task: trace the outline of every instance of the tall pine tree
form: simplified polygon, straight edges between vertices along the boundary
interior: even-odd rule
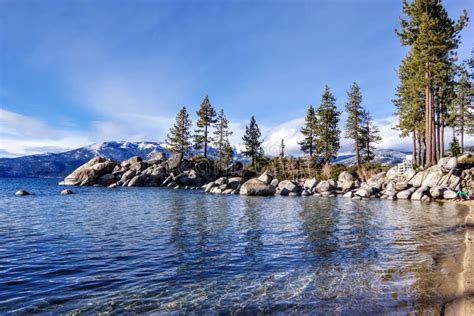
[[[362,156],[363,160],[369,163],[375,158],[374,150],[375,150],[374,144],[379,143],[382,139],[378,128],[373,122],[369,112],[367,111],[363,111],[362,116],[361,137],[361,146]]]
[[[256,167],[255,166],[256,161],[263,156],[263,150],[262,146],[263,140],[261,140],[261,133],[254,117],[252,116],[249,124],[246,128],[243,138],[245,149],[242,153],[246,156],[250,158],[252,162],[252,166]]]
[[[460,74],[459,79],[455,85],[455,95],[453,111],[455,116],[455,124],[459,127],[460,143],[461,153],[465,152],[464,151],[464,139],[465,133],[471,134],[473,133],[472,124],[472,114],[474,110],[474,104],[471,104],[471,83],[469,79],[469,75],[466,68],[462,67],[460,70]]]
[[[233,134],[229,129],[229,122],[225,115],[224,111],[222,108],[218,113],[216,121],[214,125],[214,133],[213,131],[214,136],[212,140],[215,148],[217,150],[219,159],[218,162],[219,167],[221,170],[224,166],[225,161],[224,160],[225,151],[226,147],[229,142],[228,138]]]
[[[279,153],[280,159],[283,159],[285,156],[285,146],[284,139],[281,139],[280,148],[280,155]]]
[[[191,133],[190,129],[192,125],[192,123],[187,112],[186,107],[182,107],[176,116],[176,120],[168,135],[167,136],[166,143],[170,152],[185,155],[189,152],[191,145]]]
[[[354,144],[353,145],[356,161],[357,166],[359,166],[361,161],[360,156],[360,150],[362,146],[361,131],[363,120],[364,110],[361,104],[362,102],[362,97],[360,89],[358,85],[354,82],[351,89],[348,93],[348,100],[345,108],[348,115],[346,126],[345,137],[353,140]]]
[[[310,157],[312,157],[315,151],[317,143],[317,139],[316,135],[317,129],[317,119],[316,114],[314,108],[310,105],[307,111],[307,114],[305,118],[305,126],[301,130],[302,135],[303,133],[304,138],[301,142],[297,142],[300,146],[301,151],[306,154],[309,154]]]
[[[340,131],[338,126],[340,113],[335,104],[335,98],[330,91],[329,87],[326,85],[322,96],[321,103],[316,111],[317,119],[317,130],[316,128],[317,144],[316,151],[323,162],[329,162],[330,159],[336,157],[340,146]]]
[[[445,80],[454,60],[454,51],[459,45],[459,34],[467,20],[467,11],[455,22],[450,19],[440,0],[414,0],[410,2],[403,0],[403,15],[400,20],[400,30],[396,31],[402,45],[410,47],[411,71],[415,73],[417,78],[422,78],[416,86],[416,93],[421,93],[425,100],[424,110],[425,114],[425,165],[430,166],[438,161],[440,150],[440,129],[442,122],[441,111],[444,105],[437,103],[437,93]]]
[[[208,96],[206,95],[200,106],[199,110],[197,112],[198,119],[197,124],[198,129],[195,130],[194,141],[194,146],[196,150],[203,149],[203,154],[206,159],[207,155],[208,143],[210,142],[209,131],[210,126],[216,122],[216,113],[209,101]]]

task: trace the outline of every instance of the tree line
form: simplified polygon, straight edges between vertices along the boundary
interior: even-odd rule
[[[328,86],[325,86],[320,105],[315,110],[312,105],[308,108],[304,126],[301,130],[304,139],[299,143],[301,151],[311,157],[315,156],[320,162],[325,163],[336,157],[340,147],[340,140],[339,119],[341,112],[338,111],[335,103],[336,99],[331,92]],[[378,129],[373,122],[369,112],[362,105],[362,96],[360,88],[355,81],[348,93],[345,109],[348,116],[345,126],[345,137],[352,140],[356,163],[357,166],[364,162],[371,162],[374,158],[374,144],[380,142],[381,138]]]
[[[213,145],[217,155],[220,169],[226,166],[232,161],[233,151],[228,138],[233,134],[229,129],[229,122],[222,108],[217,114],[206,95],[197,112],[197,128],[192,135],[191,129],[192,125],[186,107],[182,107],[177,115],[176,120],[167,137],[166,142],[169,150],[174,153],[189,154],[192,148],[202,151],[204,158],[208,158],[208,143]],[[321,99],[320,104],[316,109],[310,105],[305,118],[305,123],[301,130],[302,140],[298,143],[303,154],[321,163],[327,163],[336,156],[340,148],[340,135],[339,122],[341,113],[336,106],[336,100],[328,86],[325,86]],[[362,95],[358,84],[354,82],[348,93],[348,98],[345,108],[348,115],[345,137],[352,139],[357,166],[364,162],[370,162],[374,157],[374,144],[381,140],[378,129],[374,124],[369,113],[362,105]],[[262,134],[253,115],[246,127],[242,140],[245,148],[241,153],[250,158],[253,167],[264,155]],[[280,145],[280,158],[285,158],[285,146],[283,138]]]
[[[411,136],[414,159],[417,165],[429,166],[434,164],[445,155],[445,127],[452,128],[451,142],[449,146],[450,154],[456,156],[464,151],[464,134],[474,135],[474,123],[473,86],[470,81],[473,71],[473,57],[468,61],[458,63],[456,51],[460,43],[460,32],[466,26],[468,19],[466,9],[456,21],[450,19],[440,0],[414,0],[410,2],[404,0],[400,26],[396,31],[402,46],[409,46],[409,51],[403,60],[398,71],[399,81],[394,102],[399,120],[398,127],[402,137]]]

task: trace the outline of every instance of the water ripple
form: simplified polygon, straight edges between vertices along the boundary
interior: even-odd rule
[[[342,198],[262,198],[208,195],[194,191],[169,190],[157,188],[74,188],[77,194],[61,197],[55,179],[0,179],[0,313],[30,314],[35,313],[224,313],[268,313],[281,314],[328,313],[335,314],[437,312],[445,298],[437,289],[448,276],[445,261],[462,251],[464,208],[455,205],[429,204],[404,201],[354,201]],[[36,194],[20,198],[13,196],[17,189],[26,189]]]

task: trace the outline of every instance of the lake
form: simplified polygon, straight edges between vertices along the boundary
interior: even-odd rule
[[[259,312],[279,314],[383,314],[415,312],[439,312],[448,294],[446,283],[453,282],[453,257],[463,252],[465,208],[455,204],[425,203],[413,201],[353,200],[345,198],[301,197],[247,197],[236,195],[212,195],[197,191],[177,190],[149,187],[116,188],[73,187],[74,195],[60,197],[59,179],[14,179],[0,178],[0,313],[28,314],[33,313],[232,313],[253,314]],[[25,189],[34,195],[18,198],[13,194],[19,189]]]

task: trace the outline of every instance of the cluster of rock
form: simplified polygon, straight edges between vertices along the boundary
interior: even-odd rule
[[[209,172],[198,171],[205,167],[196,162],[185,160],[179,155],[174,155],[168,160],[164,154],[157,154],[151,158],[145,161],[138,157],[133,157],[120,163],[100,157],[96,157],[77,169],[67,177],[59,184],[66,185],[86,185],[116,187],[121,186],[162,186],[172,188],[195,189],[203,189],[206,193],[221,194],[236,194],[256,196],[280,195],[285,196],[331,196],[342,195],[346,197],[357,199],[370,198],[379,198],[392,200],[399,199],[406,199],[428,201],[435,199],[456,199],[456,193],[461,190],[471,194],[474,189],[474,168],[461,170],[456,158],[441,158],[438,164],[419,172],[410,169],[401,176],[396,166],[389,170],[375,175],[366,181],[361,181],[354,173],[342,172],[337,179],[319,180],[315,178],[294,180],[286,180],[280,181],[272,176],[271,172],[267,171],[257,177],[250,177],[248,173],[244,174],[240,168],[240,173],[233,173],[228,176],[215,177]]]
[[[342,195],[353,199],[378,198],[393,200],[400,199],[407,199],[425,201],[430,201],[434,199],[455,199],[458,191],[463,190],[471,195],[474,188],[474,168],[463,170],[457,168],[457,158],[442,158],[438,164],[419,172],[410,169],[401,177],[396,166],[389,170],[375,175],[363,183],[356,175],[346,172],[342,172],[337,179],[332,179],[320,181],[316,178],[295,180],[287,180],[279,181],[271,176],[271,172],[265,172],[260,176],[244,182],[242,178],[220,178],[204,186],[205,192],[220,194],[234,194],[264,196],[274,195],[291,196],[330,196]]]
[[[104,186],[113,188],[120,186],[126,187],[141,186],[161,186],[173,188],[200,188],[203,184],[207,184],[214,179],[213,169],[209,161],[194,161],[183,159],[182,155],[176,153],[166,160],[166,154],[160,153],[156,153],[149,160],[144,160],[136,156],[122,162],[118,162],[106,159],[102,157],[95,157],[75,170],[62,181],[59,185],[100,186]],[[242,171],[242,165],[238,163],[231,169],[236,172]]]

